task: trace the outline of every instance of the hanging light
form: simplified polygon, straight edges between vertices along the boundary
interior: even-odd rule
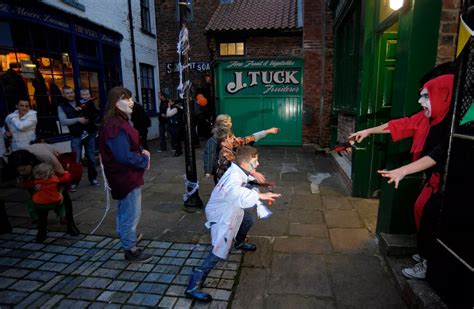
[[[394,10],[398,10],[399,9],[403,6],[404,0],[389,0],[389,5],[390,9]]]

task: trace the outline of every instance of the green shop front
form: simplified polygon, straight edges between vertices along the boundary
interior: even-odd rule
[[[436,60],[442,0],[431,0],[403,1],[403,6],[397,10],[391,9],[389,1],[368,1],[332,0],[330,4],[335,13],[334,88],[332,139],[334,144],[343,124],[337,123],[337,118],[353,119],[355,131],[380,125],[391,119],[407,116],[420,109],[418,102],[421,77],[434,67]],[[400,184],[398,190],[381,178],[377,171],[381,169],[392,169],[408,163],[410,159],[409,152],[411,140],[393,143],[388,135],[374,135],[366,139],[354,152],[352,158],[352,195],[360,197],[380,196],[380,203],[377,226],[377,232],[394,233],[410,233],[414,231],[413,214],[413,204],[421,188],[422,174],[409,175]]]
[[[233,120],[233,130],[236,136],[246,136],[261,130],[273,127],[280,127],[280,133],[276,135],[271,135],[258,142],[259,145],[288,145],[297,146],[302,144],[303,67],[303,59],[259,59],[257,60],[227,61],[217,61],[214,67],[216,103],[217,114],[229,114]]]

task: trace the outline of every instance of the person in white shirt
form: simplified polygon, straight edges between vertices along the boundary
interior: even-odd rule
[[[219,181],[213,190],[209,201],[205,209],[206,217],[207,221],[205,225],[211,230],[212,246],[212,251],[204,261],[201,266],[194,270],[187,287],[186,294],[193,299],[200,301],[209,301],[213,299],[209,294],[199,290],[201,282],[205,279],[207,275],[215,266],[220,261],[226,259],[231,248],[233,239],[235,239],[234,248],[239,250],[248,251],[256,251],[256,245],[245,243],[246,236],[253,223],[253,218],[250,213],[244,210],[256,206],[260,218],[265,217],[267,212],[261,201],[265,200],[273,202],[275,198],[280,197],[281,194],[270,192],[261,193],[247,186],[249,182],[255,179],[249,174],[258,167],[258,154],[256,149],[250,146],[242,146],[237,150],[236,157],[236,162],[232,162],[231,165]]]
[[[35,133],[37,122],[37,112],[31,109],[29,101],[23,100],[19,100],[17,106],[17,110],[7,116],[5,120],[5,124],[8,131],[5,131],[5,136],[12,139],[11,144],[11,150],[14,151],[26,148],[28,146],[37,138]]]

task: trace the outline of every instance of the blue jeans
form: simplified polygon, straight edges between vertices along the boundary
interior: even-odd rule
[[[138,224],[141,214],[141,187],[138,187],[133,190],[123,199],[118,201],[116,217],[116,230],[118,234],[122,244],[123,250],[130,250],[135,249],[137,240],[136,232],[136,228]]]
[[[219,261],[223,260],[212,253],[212,250],[211,252],[198,269],[199,270],[206,276],[216,265]]]
[[[82,147],[84,144],[85,151],[85,155],[87,160],[88,172],[88,178],[90,182],[97,179],[97,174],[95,160],[95,133],[90,133],[85,139],[81,140],[81,137],[71,137],[71,150],[76,153],[76,162],[79,163],[82,158]]]
[[[235,245],[240,244],[245,241],[248,232],[253,225],[255,221],[255,219],[251,213],[249,209],[244,209],[244,216],[242,222],[240,226],[237,234],[235,238]]]

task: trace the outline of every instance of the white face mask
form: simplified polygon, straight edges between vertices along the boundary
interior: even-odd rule
[[[117,108],[123,112],[128,115],[131,115],[134,104],[133,99],[129,98],[130,99],[121,99],[115,104]]]
[[[420,97],[419,101],[418,101],[424,110],[424,115],[427,117],[431,117],[432,112],[431,103],[429,97],[428,92],[426,88],[425,89],[424,87],[420,93]]]
[[[250,168],[249,172],[251,172],[255,170],[259,165],[258,158],[253,158],[249,163],[249,168]]]

